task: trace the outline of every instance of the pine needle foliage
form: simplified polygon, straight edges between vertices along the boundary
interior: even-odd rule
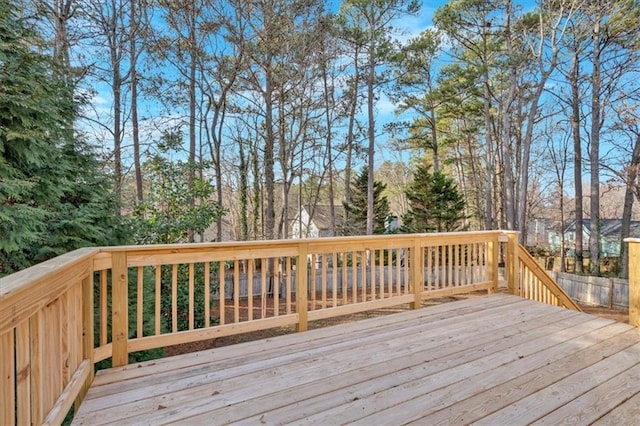
[[[368,167],[365,166],[359,174],[354,177],[352,184],[351,203],[343,203],[346,215],[345,222],[342,232],[343,235],[366,235]],[[386,196],[382,195],[387,186],[380,181],[374,180],[374,234],[382,234],[386,232],[387,226],[391,219],[391,214],[389,202]]]
[[[403,232],[413,233],[432,232],[448,232],[462,230],[464,226],[465,214],[464,215],[465,205],[463,196],[458,190],[454,180],[441,172],[431,173],[427,167],[418,166],[413,181],[406,190],[406,195],[410,206],[409,210],[403,217]]]
[[[117,239],[118,221],[114,216],[115,207],[109,195],[106,179],[98,172],[100,168],[96,158],[86,145],[75,139],[73,125],[76,109],[73,100],[73,89],[64,83],[63,72],[50,57],[38,51],[38,46],[45,45],[18,13],[20,9],[12,0],[1,0],[0,5],[0,276],[16,271],[81,246],[109,244]]]

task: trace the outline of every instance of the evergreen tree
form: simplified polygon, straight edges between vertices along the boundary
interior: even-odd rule
[[[359,174],[354,179],[352,183],[351,203],[343,203],[345,210],[346,217],[343,227],[343,235],[366,235],[367,215],[367,202],[368,168],[365,166]],[[387,188],[381,181],[374,180],[374,234],[380,234],[384,233],[391,218],[391,213],[389,203],[387,197],[381,194]]]
[[[447,232],[459,230],[463,228],[465,202],[462,195],[458,190],[454,181],[440,172],[430,173],[427,167],[418,166],[413,181],[407,189],[406,194],[410,206],[409,210],[403,217],[403,231],[412,233],[423,232]]]
[[[104,177],[98,172],[99,166],[95,157],[84,144],[75,139],[73,125],[76,107],[73,103],[73,88],[66,85],[62,73],[51,58],[37,51],[44,44],[17,13],[20,9],[15,2],[3,0],[0,10],[0,276],[29,266],[81,246],[110,244],[117,241],[119,226],[112,214],[114,205],[109,195]]]

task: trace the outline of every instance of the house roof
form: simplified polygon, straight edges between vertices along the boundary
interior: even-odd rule
[[[619,238],[621,234],[622,219],[601,219],[601,225],[600,232],[603,237]],[[640,238],[640,221],[636,221],[632,220],[630,226],[630,237],[636,238]],[[583,219],[584,232],[590,233],[591,220],[587,218],[588,219]],[[575,220],[565,229],[565,232],[575,232]]]

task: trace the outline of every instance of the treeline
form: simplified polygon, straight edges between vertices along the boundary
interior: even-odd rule
[[[462,193],[462,226],[480,229],[517,229],[524,235],[528,220],[553,207],[561,222],[574,217],[579,228],[586,213],[591,219],[591,265],[599,265],[600,186],[607,180],[626,188],[623,234],[628,232],[634,198],[638,192],[637,169],[640,154],[639,97],[640,8],[636,0],[573,1],[565,0],[539,1],[534,7],[508,0],[454,0],[435,10],[433,25],[414,32],[405,24],[422,20],[427,10],[412,0],[346,0],[332,10],[321,0],[191,0],[179,1],[125,0],[17,0],[3,5],[20,11],[41,39],[36,45],[61,68],[60,79],[76,94],[75,136],[82,135],[100,152],[114,201],[114,214],[136,217],[131,234],[140,242],[192,241],[213,221],[217,240],[228,228],[236,239],[288,238],[290,221],[302,205],[328,204],[332,212],[334,232],[337,206],[354,204],[354,184],[362,171],[366,169],[366,203],[363,232],[372,234],[380,221],[374,207],[376,181],[383,182],[394,214],[416,221],[415,203],[407,195],[418,196],[420,176],[431,176],[432,182]],[[390,102],[398,116],[390,122],[381,113]],[[565,206],[569,192],[575,201]],[[589,187],[581,187],[588,174]]]

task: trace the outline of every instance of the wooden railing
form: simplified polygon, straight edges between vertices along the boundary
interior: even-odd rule
[[[564,306],[571,307],[552,286],[552,280],[518,248],[514,232],[486,231],[469,233],[426,234],[180,245],[110,247],[78,250],[0,280],[0,424],[60,423],[73,403],[80,401],[93,378],[94,363],[110,358],[113,366],[126,365],[135,352],[274,327],[296,325],[298,330],[306,330],[309,321],[409,303],[416,309],[424,299],[482,290],[493,292],[498,290],[500,258],[506,261],[507,279],[512,293],[557,305],[554,298],[536,294],[553,294]],[[530,276],[537,277],[539,284],[530,285]]]
[[[500,238],[500,241],[506,243],[505,255],[507,259],[506,266],[507,284],[509,293],[528,299],[551,305],[558,306],[577,311],[581,311],[581,309],[570,297],[546,272],[536,261],[526,249],[525,247],[518,243],[518,233],[513,231],[504,231]]]

